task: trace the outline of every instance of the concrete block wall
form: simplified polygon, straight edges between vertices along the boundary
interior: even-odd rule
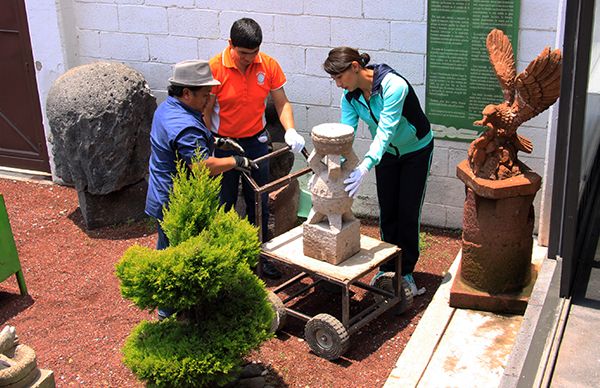
[[[76,65],[101,60],[114,60],[123,62],[141,71],[160,102],[166,97],[166,88],[172,65],[181,60],[195,58],[207,59],[225,48],[232,22],[240,17],[251,17],[258,21],[264,32],[262,51],[275,57],[281,64],[288,78],[285,90],[293,104],[297,129],[309,139],[310,128],[320,123],[338,121],[341,91],[322,70],[321,65],[332,47],[343,45],[351,46],[370,53],[373,62],[386,62],[410,80],[424,105],[426,73],[427,0],[400,1],[388,0],[264,0],[258,1],[236,0],[57,0],[58,8],[67,8],[71,11],[62,15],[64,25],[73,27],[62,32],[75,35],[77,41],[66,48]],[[422,217],[423,224],[459,229],[462,224],[463,185],[455,176],[455,164],[465,158],[468,144],[449,141],[437,141]],[[521,69],[540,52],[544,45],[554,45],[559,0],[521,0],[521,28],[518,55],[519,65]],[[547,113],[526,124],[521,134],[532,138],[535,149],[533,154],[523,159],[542,174],[544,165],[547,119]],[[355,205],[355,213],[378,215],[374,176],[372,172],[362,187]],[[361,157],[370,145],[370,135],[362,124],[357,134],[355,149]]]

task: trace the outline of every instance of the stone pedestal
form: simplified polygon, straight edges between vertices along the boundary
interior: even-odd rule
[[[360,239],[353,238],[357,235],[360,236],[360,223],[357,219],[347,222],[343,222],[342,227],[340,231],[332,231],[328,223],[324,222],[316,224],[311,224],[305,223],[303,226],[303,247],[304,255],[324,261],[336,265],[342,262],[353,255],[360,250]]]
[[[532,271],[531,258],[533,239],[534,210],[532,202],[541,185],[541,177],[530,171],[518,176],[502,180],[489,180],[475,177],[466,160],[457,165],[457,176],[466,184],[462,244],[462,257],[459,270],[451,291],[450,306],[495,311],[519,313],[525,310],[527,298],[522,292],[532,280]]]
[[[104,195],[96,195],[83,191],[78,192],[79,205],[82,212],[84,222],[87,229],[93,229],[111,225],[140,220],[146,216],[144,212],[147,189],[147,182],[143,178],[141,181],[111,193]]]

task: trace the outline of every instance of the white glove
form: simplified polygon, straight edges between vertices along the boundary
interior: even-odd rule
[[[354,198],[357,192],[359,187],[368,172],[368,170],[362,163],[354,169],[349,175],[347,179],[345,179],[343,183],[346,185],[344,190],[349,193],[347,194],[352,198]]]
[[[290,128],[285,131],[284,139],[287,145],[289,145],[294,153],[300,153],[304,147],[305,143],[304,138],[299,134],[297,132],[294,128]]]

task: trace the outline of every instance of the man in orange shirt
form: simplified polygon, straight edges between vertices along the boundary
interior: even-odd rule
[[[275,59],[261,52],[262,32],[257,22],[249,18],[242,18],[233,23],[230,33],[229,46],[222,52],[211,59],[210,64],[213,77],[222,84],[214,87],[204,116],[208,126],[216,135],[235,139],[244,149],[248,158],[255,159],[268,153],[268,136],[265,130],[266,121],[264,116],[267,99],[270,93],[281,123],[286,131],[284,139],[294,152],[299,153],[304,147],[305,140],[294,128],[293,110],[283,88],[286,78],[280,66]],[[223,174],[220,201],[228,208],[234,206],[237,200],[240,175],[240,171],[230,171]],[[249,221],[255,224],[254,192],[248,183],[243,180],[242,187]],[[260,163],[258,169],[252,171],[252,176],[259,185],[268,184],[269,170],[268,160]],[[262,195],[262,220],[263,236],[266,236],[268,217],[267,194]],[[280,276],[279,272],[270,262],[265,262],[262,269],[265,276],[276,278]],[[230,156],[231,151],[216,150],[215,157]]]

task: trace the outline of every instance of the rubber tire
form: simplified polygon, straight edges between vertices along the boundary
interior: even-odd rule
[[[334,317],[328,314],[319,314],[309,320],[305,326],[305,339],[309,345],[310,349],[318,356],[328,360],[334,360],[342,356],[347,350],[349,346],[349,335],[346,329],[340,321]]]
[[[287,315],[285,306],[279,297],[272,291],[268,291],[268,299],[270,303],[274,313],[274,317],[271,324],[270,332],[275,333],[283,328],[285,325]]]
[[[413,295],[408,284],[405,279],[401,275],[401,300],[398,305],[396,312],[397,315],[403,314],[405,312],[413,305]],[[395,274],[394,272],[386,272],[375,280],[374,287],[393,293],[394,292],[393,281]],[[378,303],[382,301],[385,297],[376,293],[373,293],[374,300]]]

